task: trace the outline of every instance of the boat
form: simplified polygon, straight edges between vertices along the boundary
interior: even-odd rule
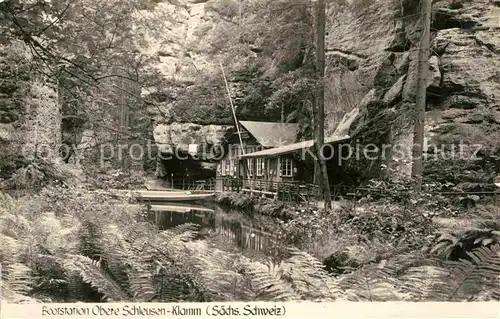
[[[199,205],[197,205],[186,203],[182,203],[179,202],[175,203],[156,203],[147,205],[148,210],[154,212],[172,212],[185,213],[196,212],[199,217],[204,217],[205,215],[203,212],[215,213],[215,210]],[[134,204],[131,206],[138,207],[144,207],[144,204]]]
[[[142,190],[139,190],[131,192],[131,196],[139,200],[154,201],[169,201],[167,202],[176,201],[197,201],[211,198],[215,196],[215,193],[211,192],[191,191],[160,191]]]
[[[212,213],[216,212],[212,209],[210,209],[200,205],[196,205],[184,203],[180,204],[181,203],[159,203],[157,204],[152,204],[148,207],[152,211],[166,211],[186,213],[193,212],[193,211],[198,212],[208,212]]]

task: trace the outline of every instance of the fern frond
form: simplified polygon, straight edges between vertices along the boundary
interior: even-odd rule
[[[0,233],[0,240],[2,244],[0,246],[0,262],[4,267],[8,265],[16,263],[18,261],[17,258],[18,255],[22,249],[22,245],[20,242],[13,238]]]
[[[181,225],[183,226],[167,230],[161,232],[146,243],[142,243],[146,253],[153,254],[159,257],[164,257],[170,262],[178,259],[182,254],[187,252],[186,247],[186,243],[190,241],[196,237],[197,232],[192,229],[198,226],[188,225]]]
[[[350,301],[395,301],[404,299],[405,295],[400,292],[397,288],[397,279],[393,277],[387,276],[387,272],[377,265],[370,264],[342,277],[340,283],[346,295],[346,299]]]
[[[25,265],[20,263],[13,263],[15,264],[8,265],[2,268],[2,281],[6,282],[8,286],[10,291],[15,294],[22,295],[28,295],[32,288],[33,283],[33,279],[31,275],[31,269]]]
[[[252,263],[249,266],[249,272],[252,276],[251,281],[252,287],[257,293],[256,300],[267,300],[288,301],[301,299],[295,292],[291,283],[288,282],[282,278],[282,268],[270,262],[268,264]]]
[[[217,249],[209,249],[205,243],[190,243],[187,247],[189,253],[194,257],[187,266],[191,268],[196,280],[207,294],[213,296],[213,298],[223,300],[231,300],[235,294],[248,294],[247,285],[243,284],[244,278],[242,272],[242,267],[238,258],[231,254]]]
[[[287,274],[290,281],[294,283],[294,289],[301,295],[307,298],[318,299],[335,299],[335,295],[339,295],[340,290],[335,281],[327,272],[324,268],[324,266],[319,260],[307,253],[296,249],[290,248],[291,257],[285,260],[283,266],[290,270]]]
[[[103,252],[103,247],[101,241],[103,237],[103,233],[101,227],[101,225],[96,222],[89,220],[83,220],[80,232],[80,251],[83,255],[93,259],[99,259]]]
[[[30,232],[31,230],[30,224],[27,219],[23,216],[18,214],[4,213],[6,214],[0,214],[0,225],[2,225],[0,232],[8,231],[11,237],[18,239],[24,234]]]
[[[121,286],[117,283],[102,269],[100,261],[95,261],[87,257],[79,255],[73,255],[68,258],[64,264],[65,267],[69,273],[78,273],[82,278],[84,282],[88,283],[95,288],[106,297],[109,301],[127,301],[131,299],[128,294],[122,290]]]
[[[168,230],[171,232],[177,234],[193,233],[197,233],[198,229],[199,229],[199,225],[191,223],[186,223],[177,226],[171,229]]]
[[[500,274],[500,245],[496,245],[491,247],[480,247],[470,254],[471,260],[450,261],[445,264],[448,271],[448,275],[442,278],[441,282],[435,285],[435,289],[433,292],[433,299],[452,301],[459,300],[470,300],[477,296],[485,290],[490,290],[492,296],[498,295],[500,291],[500,286],[498,286],[498,277]]]
[[[200,290],[197,283],[191,276],[184,274],[173,272],[167,272],[160,276],[159,284],[160,283],[158,292],[159,298],[161,302],[188,302],[203,301],[204,297],[204,293]]]
[[[402,284],[400,290],[408,294],[410,301],[429,301],[433,299],[431,297],[436,286],[448,273],[445,269],[435,266],[426,265],[426,266],[411,267],[401,278],[400,281]]]
[[[148,269],[138,268],[140,269],[129,270],[128,274],[130,286],[130,290],[133,294],[133,298],[135,302],[147,302],[152,300],[156,295],[156,290],[154,284],[154,277],[151,271]]]
[[[468,229],[458,233],[454,233],[450,234],[446,233],[442,234],[434,246],[430,251],[431,253],[443,255],[446,259],[457,260],[461,258],[468,258],[467,253],[475,249],[475,248],[484,247],[499,243],[500,232],[489,229]]]

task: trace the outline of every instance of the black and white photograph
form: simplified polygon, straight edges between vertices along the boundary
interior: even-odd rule
[[[500,0],[0,0],[0,299],[3,304],[44,304],[41,316],[213,316],[284,315],[286,302],[500,302]],[[187,303],[216,303],[222,303],[205,311]],[[49,305],[78,303],[79,307],[57,308]],[[177,303],[170,311],[152,305]],[[127,304],[117,312],[105,304]],[[257,307],[257,302],[273,302],[274,306]],[[230,306],[232,302],[249,303],[245,307]]]

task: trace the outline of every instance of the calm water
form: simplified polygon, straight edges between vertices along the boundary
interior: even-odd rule
[[[275,245],[276,238],[273,234],[263,231],[261,227],[253,221],[239,214],[227,210],[215,204],[210,203],[198,204],[188,204],[163,202],[154,204],[148,214],[148,219],[155,224],[162,230],[170,229],[183,224],[188,223],[196,224],[200,226],[200,234],[205,236],[210,235],[219,235],[233,245],[242,250],[251,250],[266,253],[270,253]]]

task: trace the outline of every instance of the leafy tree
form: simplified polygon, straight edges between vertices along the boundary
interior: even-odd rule
[[[142,0],[126,1],[119,0],[105,2],[92,0],[75,2],[69,1],[9,1],[1,2],[0,28],[6,31],[4,41],[21,40],[28,46],[34,58],[34,63],[31,75],[39,74],[55,83],[59,89],[59,102],[62,107],[64,138],[63,142],[72,146],[79,143],[84,129],[90,128],[101,133],[97,143],[136,140],[138,136],[150,124],[146,113],[148,105],[155,104],[155,101],[147,101],[140,95],[143,88],[161,85],[163,79],[153,65],[153,57],[143,54],[140,49],[144,44],[144,34],[136,25],[151,25],[157,17],[144,17],[141,12],[154,9],[156,3]],[[72,156],[70,151],[65,157]],[[137,116],[131,118],[131,113]]]

